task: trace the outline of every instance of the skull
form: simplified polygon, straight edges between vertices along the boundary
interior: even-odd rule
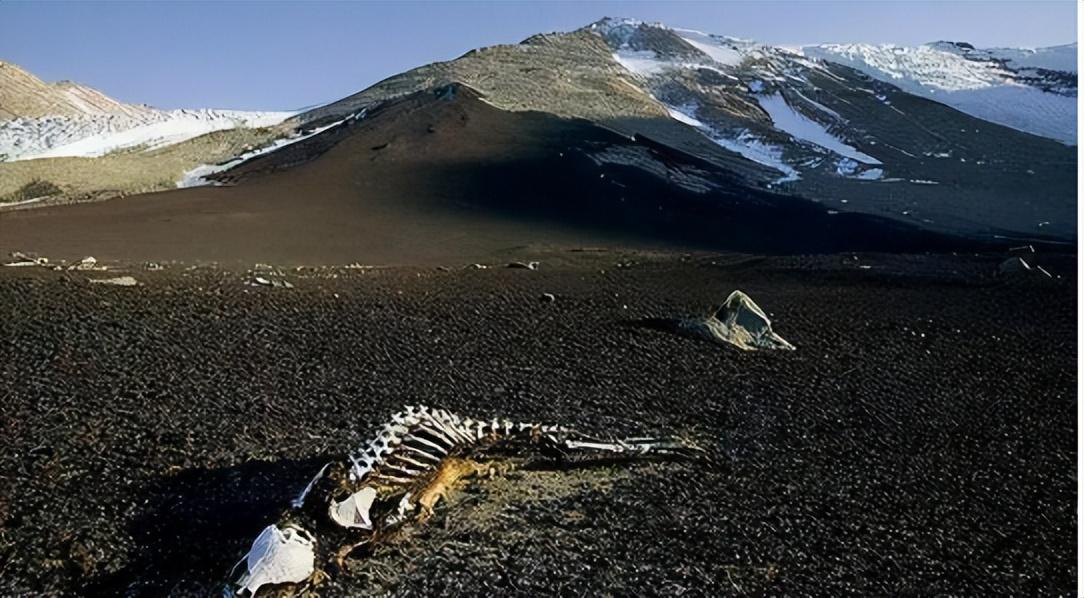
[[[253,596],[264,584],[299,583],[308,579],[314,573],[315,550],[315,540],[307,531],[295,526],[287,526],[283,529],[271,524],[263,530],[253,543],[251,549],[243,560],[246,564],[247,571],[237,582],[238,594],[246,593]]]

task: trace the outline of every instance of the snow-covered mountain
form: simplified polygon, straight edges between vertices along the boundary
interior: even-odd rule
[[[573,32],[534,35],[520,44],[476,49],[452,61],[429,64],[391,77],[352,96],[298,115],[286,123],[310,130],[439,86],[462,83],[478,91],[486,102],[504,110],[541,112],[591,121],[648,144],[644,151],[601,149],[592,157],[598,163],[634,166],[677,185],[688,183],[693,190],[710,188],[687,177],[689,169],[652,153],[664,147],[737,176],[743,184],[818,203],[834,214],[865,214],[934,230],[995,238],[1072,238],[1075,234],[1075,150],[1061,142],[1073,139],[1056,123],[1075,119],[1075,76],[1041,67],[1064,66],[1064,49],[970,51],[959,45],[952,51],[927,48],[982,74],[982,85],[993,86],[996,77],[1005,77],[1014,93],[999,102],[1018,115],[1040,114],[1034,122],[1046,123],[1052,137],[1043,137],[977,117],[923,93],[908,90],[802,48],[786,48],[631,19],[606,18]],[[1056,117],[1048,117],[1037,108],[1049,104]],[[1033,94],[1044,101],[1028,103]]]
[[[272,126],[291,116],[293,112],[253,112],[226,110],[161,110],[150,107],[119,102],[94,89],[70,82],[46,83],[14,64],[0,62],[0,161],[72,156],[96,157],[121,149],[139,147],[153,149],[181,142],[210,132],[241,127],[261,127]]]
[[[720,232],[747,216],[794,218],[786,204],[817,212],[818,235],[851,228],[831,226],[833,221],[881,220],[903,229],[989,240],[1072,240],[1076,230],[1076,151],[1062,125],[1075,119],[1076,75],[1064,48],[1037,50],[977,50],[961,44],[932,44],[908,53],[906,77],[874,76],[857,67],[866,62],[830,56],[827,47],[787,48],[635,20],[607,18],[571,32],[534,35],[518,44],[479,48],[453,60],[424,65],[389,77],[352,95],[289,117],[269,135],[225,156],[193,156],[175,179],[183,186],[208,184],[237,185],[317,159],[344,140],[364,133],[366,152],[386,147],[395,135],[408,135],[420,149],[442,138],[436,132],[453,123],[415,122],[422,132],[401,130],[395,119],[452,118],[432,100],[450,95],[467,117],[501,120],[476,104],[513,114],[518,123],[507,130],[533,131],[562,162],[519,146],[539,141],[490,131],[470,147],[439,146],[455,157],[455,167],[472,168],[463,180],[479,181],[473,196],[520,196],[516,189],[488,188],[486,169],[496,169],[515,148],[531,171],[555,168],[554,176],[584,177],[578,187],[598,191],[583,202],[614,202],[618,220],[622,204],[641,203],[656,211],[695,212],[701,205],[724,206],[734,217],[718,223]],[[908,88],[908,81],[937,81],[954,100],[971,92],[1006,95],[991,104],[1026,121],[1014,128],[959,107],[928,91]],[[25,144],[48,138],[39,115],[34,126],[8,121],[7,128]],[[559,122],[576,122],[577,141],[566,141]],[[77,152],[93,152],[108,144],[93,139]],[[64,116],[61,129],[74,127],[72,117]],[[362,193],[352,182],[341,193]],[[423,183],[431,173],[412,173]],[[430,191],[411,189],[419,198]]]
[[[711,35],[692,30],[673,29],[629,19],[605,19],[590,26],[614,49],[614,59],[639,78],[653,97],[663,104],[674,119],[694,127],[725,149],[779,172],[775,184],[797,181],[810,169],[827,169],[841,176],[877,181],[884,174],[879,159],[858,149],[843,130],[846,121],[838,112],[810,98],[820,96],[812,78],[828,74],[826,68],[793,52],[741,39]]]
[[[805,56],[827,60],[852,67],[874,78],[894,85],[908,92],[935,100],[982,119],[1071,144],[1076,144],[1077,67],[1076,63],[1077,49],[1075,44],[1036,49],[979,49],[965,43],[938,42],[915,47],[862,44],[831,44],[802,47]]]

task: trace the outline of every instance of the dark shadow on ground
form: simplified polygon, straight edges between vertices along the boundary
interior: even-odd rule
[[[274,521],[328,458],[271,462],[251,461],[237,466],[218,469],[196,468],[159,479],[144,490],[146,508],[131,524],[129,531],[136,545],[130,565],[115,573],[90,580],[83,593],[92,596],[155,596],[172,595],[219,596],[232,566],[245,554],[251,542],[263,527]],[[639,462],[670,462],[696,460],[704,455],[691,449],[688,454],[641,456],[606,455],[593,452],[562,454],[555,451],[518,462],[517,469],[528,471],[564,471],[621,466]],[[505,451],[494,451],[491,457],[501,459]]]
[[[130,526],[129,532],[135,543],[131,565],[116,573],[89,581],[84,593],[93,596],[219,595],[230,566],[244,554],[253,538],[283,510],[328,458],[303,460],[285,460],[274,462],[252,461],[237,466],[218,469],[195,468],[161,478],[144,489],[145,507]]]

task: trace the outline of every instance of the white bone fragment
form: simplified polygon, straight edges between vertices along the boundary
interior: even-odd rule
[[[430,423],[431,424],[422,424],[418,429],[431,435],[440,441],[445,443],[450,447],[455,445],[457,443],[434,424]]]
[[[422,472],[419,470],[414,470],[406,467],[393,464],[389,463],[385,463],[384,466],[385,469],[390,470],[404,474],[408,476],[417,476]]]
[[[393,456],[394,459],[416,467],[421,471],[423,471],[433,466],[429,463],[423,463],[406,456],[401,451]]]
[[[299,495],[290,503],[293,508],[300,508],[303,506],[305,499],[311,491],[319,479],[323,477],[331,464],[330,462],[322,467],[314,478],[310,481]]]
[[[415,506],[411,501],[412,493],[408,492],[400,499],[396,512],[388,517],[386,521],[387,525],[395,525],[405,520],[414,510]]]
[[[383,481],[390,484],[408,484],[414,481],[413,479],[400,477],[381,473],[378,473],[372,478],[378,481]]]
[[[418,436],[412,436],[408,439],[411,441],[414,441],[440,451],[443,455],[447,453],[447,448],[440,445],[425,438]]]
[[[340,502],[332,502],[329,507],[329,516],[334,522],[343,527],[372,530],[372,523],[369,515],[369,511],[377,495],[375,488],[366,486],[346,499]]]
[[[411,453],[427,459],[435,463],[439,463],[442,459],[440,456],[429,453],[410,445],[405,444],[400,447],[400,451],[408,451]]]
[[[136,286],[140,283],[133,277],[129,276],[121,276],[117,277],[104,279],[88,279],[88,282],[94,284],[102,284],[120,286]]]
[[[79,263],[68,266],[67,270],[90,270],[105,269],[97,267],[97,260],[92,256],[87,256],[80,261]]]

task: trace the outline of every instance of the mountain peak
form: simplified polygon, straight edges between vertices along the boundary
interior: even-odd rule
[[[23,68],[13,63],[0,61],[0,119],[56,117],[80,117],[114,115],[135,117],[146,114],[148,108],[123,103],[113,99],[98,90],[69,80],[47,83]]]
[[[957,41],[946,41],[942,40],[940,41],[932,42],[925,45],[932,47],[951,50],[974,50],[977,48],[970,43]]]

